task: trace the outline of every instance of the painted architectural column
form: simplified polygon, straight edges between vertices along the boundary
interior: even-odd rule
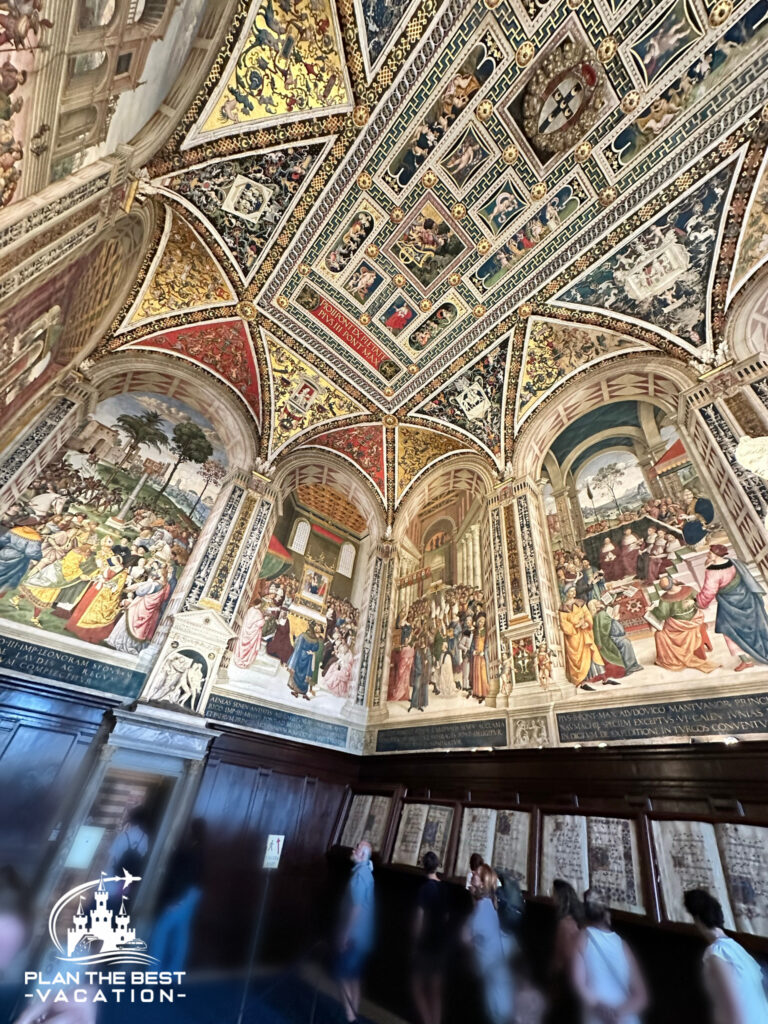
[[[192,557],[185,567],[151,644],[140,656],[142,664],[151,664],[165,640],[176,615],[200,608],[210,609],[220,615],[223,626],[237,631],[253,591],[276,514],[276,497],[267,479],[236,470],[222,488],[194,547]]]
[[[72,374],[62,385],[55,388],[50,402],[33,423],[19,436],[10,442],[0,457],[0,512],[12,505],[39,474],[41,470],[57,456],[72,435],[83,422],[95,397],[95,390],[80,375]]]
[[[387,699],[391,653],[396,616],[394,586],[398,571],[398,559],[395,545],[382,545],[383,572],[378,630],[376,641],[376,661],[371,684],[368,688],[369,720],[382,721],[388,717]]]
[[[572,496],[570,488],[564,487],[553,493],[560,532],[564,546],[570,549],[575,549],[577,545],[577,538],[572,513]]]
[[[645,482],[646,486],[653,498],[661,499],[667,496],[672,496],[679,499],[679,494],[673,496],[666,493],[664,482],[658,478],[652,468],[656,460],[648,450],[644,450],[639,447],[635,447],[635,454]]]
[[[483,562],[480,538],[480,526],[477,522],[470,527],[470,532],[472,548],[473,574],[473,582],[476,587],[481,587],[483,578]]]
[[[346,706],[356,715],[363,715],[370,681],[375,679],[375,672],[378,656],[377,639],[381,640],[380,621],[382,616],[388,623],[392,591],[394,546],[389,543],[383,543],[372,553],[371,566],[369,577],[368,604],[365,612],[362,633],[358,646],[359,662],[355,693],[351,694]],[[381,699],[381,690],[379,696],[379,704]],[[383,663],[380,670],[384,671]]]
[[[583,537],[586,531],[581,504],[575,480],[570,472],[567,477],[567,492],[571,521],[573,525],[575,542],[574,547],[579,547],[578,541],[580,537]],[[543,481],[540,481],[538,485],[543,495]]]
[[[561,642],[559,627],[559,597],[554,584],[550,551],[551,547],[547,530],[541,489],[529,477],[519,481],[505,484],[499,494],[500,502],[504,507],[510,579],[510,600],[514,615],[507,635],[512,638],[531,635],[535,648],[546,644],[554,667],[562,665]],[[527,615],[527,622],[524,614],[515,624],[519,609]],[[520,577],[515,579],[516,570]]]

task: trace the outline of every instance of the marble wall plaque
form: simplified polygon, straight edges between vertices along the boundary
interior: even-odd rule
[[[597,741],[651,739],[663,737],[749,733],[768,733],[768,694],[745,695],[692,700],[558,713],[557,720],[560,743]]]
[[[435,749],[450,749],[472,747],[503,747],[507,745],[506,718],[450,723],[379,730],[376,740],[376,752],[409,751]]]
[[[280,709],[254,704],[215,693],[208,700],[205,713],[207,718],[238,725],[243,727],[290,737],[290,738],[344,749],[347,739],[347,727],[300,716]]]

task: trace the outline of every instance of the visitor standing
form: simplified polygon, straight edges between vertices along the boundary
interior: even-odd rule
[[[725,934],[723,912],[720,903],[705,890],[693,889],[684,893],[684,906],[708,944],[703,959],[705,984],[711,1001],[715,1024],[768,1024],[768,1003],[763,985],[761,968],[739,943]]]
[[[447,950],[449,909],[445,886],[437,875],[439,858],[432,850],[424,855],[422,863],[426,878],[418,893],[414,929],[414,953],[412,969],[412,987],[414,1000],[419,1016],[424,1024],[440,1024],[442,1013],[443,987]]]
[[[373,945],[374,929],[374,897],[373,866],[371,862],[372,846],[366,841],[361,841],[353,850],[351,856],[353,864],[352,872],[343,898],[336,961],[336,976],[339,982],[346,1019],[351,1024],[357,1021],[361,995],[361,979],[365,965]]]
[[[572,968],[573,985],[582,1004],[584,1024],[640,1024],[640,1016],[647,1004],[646,988],[635,958],[628,946],[612,929],[610,909],[588,892],[585,896],[584,906],[586,926],[580,937],[579,949],[573,959]]]

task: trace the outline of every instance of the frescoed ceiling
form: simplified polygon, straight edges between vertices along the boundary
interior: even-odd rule
[[[142,345],[179,350],[179,329],[202,320],[247,322],[249,369],[262,380],[264,460],[309,444],[354,461],[391,512],[417,476],[452,451],[469,451],[502,472],[519,429],[572,377],[598,362],[648,350],[706,367],[718,359],[728,304],[768,257],[768,166],[764,159],[768,122],[768,12],[764,0],[446,0],[442,7],[430,0],[243,0],[205,85],[170,140],[148,167],[138,198],[158,207],[157,253],[135,288],[107,347]],[[171,259],[184,267],[184,289],[172,296],[166,282]]]

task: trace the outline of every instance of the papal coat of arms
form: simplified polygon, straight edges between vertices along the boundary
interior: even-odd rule
[[[564,152],[572,147],[595,125],[604,102],[605,74],[593,52],[584,45],[568,40],[550,55],[534,73],[527,90],[523,104],[524,131],[533,145],[552,154]]]

